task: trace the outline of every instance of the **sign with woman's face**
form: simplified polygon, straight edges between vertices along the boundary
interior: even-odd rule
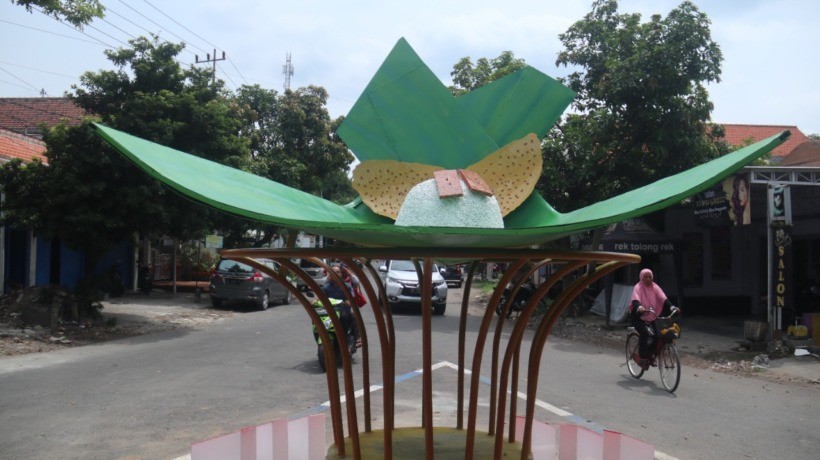
[[[727,193],[727,198],[729,202],[729,216],[734,225],[747,225],[751,223],[751,213],[750,200],[751,192],[749,174],[737,174],[724,180],[724,189]]]
[[[768,192],[769,221],[773,224],[786,225],[792,225],[791,207],[790,198],[790,188],[786,185],[770,185]]]

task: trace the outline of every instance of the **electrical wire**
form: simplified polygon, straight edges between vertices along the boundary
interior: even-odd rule
[[[2,71],[6,73],[16,79],[32,88],[35,91],[39,92],[40,90],[26,81],[7,70],[2,67],[0,67],[0,71]]]
[[[92,44],[106,46],[108,46],[98,40],[94,41],[84,40],[84,39],[71,36],[33,27],[24,25],[1,19],[0,18],[0,22],[1,22],[41,32],[55,35],[70,39]]]

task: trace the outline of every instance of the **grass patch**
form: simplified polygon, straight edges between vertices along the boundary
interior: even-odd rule
[[[489,281],[479,280],[473,279],[472,290],[482,294],[491,294],[495,288],[497,284],[496,280]]]

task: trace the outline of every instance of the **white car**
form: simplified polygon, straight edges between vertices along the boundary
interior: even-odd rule
[[[385,286],[388,301],[391,307],[402,305],[421,305],[421,289],[415,266],[411,260],[388,260],[385,264],[379,267]],[[432,273],[432,282],[433,286],[432,297],[433,312],[437,315],[443,315],[445,311],[448,288],[445,280],[440,273],[438,268],[434,263]]]

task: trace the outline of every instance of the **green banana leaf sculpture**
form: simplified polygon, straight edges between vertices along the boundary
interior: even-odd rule
[[[343,206],[252,174],[209,161],[97,124],[97,133],[148,174],[187,197],[237,216],[368,246],[421,247],[525,247],[660,210],[708,188],[775,148],[789,136],[787,131],[691,169],[640,188],[571,212],[559,213],[531,187],[503,214],[503,227],[415,225],[396,225],[394,218],[370,208],[361,198]],[[395,46],[337,131],[363,165],[376,163],[434,170],[466,170],[532,133],[543,137],[575,96],[572,91],[530,66],[460,97],[454,97],[422,61],[403,38]]]

